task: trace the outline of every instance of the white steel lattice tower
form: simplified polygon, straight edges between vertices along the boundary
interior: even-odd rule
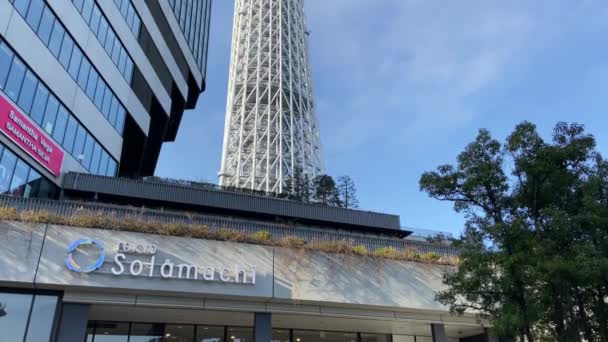
[[[232,50],[221,170],[219,174],[220,185],[278,193],[286,190],[288,180],[298,167],[311,178],[321,173],[323,169],[319,133],[313,98],[308,42],[309,33],[306,28],[303,0],[236,0],[232,44]]]

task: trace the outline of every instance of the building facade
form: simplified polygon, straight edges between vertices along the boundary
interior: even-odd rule
[[[153,174],[162,144],[175,139],[184,111],[193,108],[206,85],[205,79],[211,0],[158,1],[154,0],[0,0],[0,133],[0,192],[21,196],[54,197],[64,174],[71,171],[108,176],[144,176]]]
[[[38,209],[69,217],[81,217],[68,225],[0,220],[0,341],[73,342],[457,342],[499,342],[473,312],[453,317],[447,308],[434,300],[435,292],[442,289],[442,275],[454,269],[451,265],[379,258],[302,247],[311,243],[347,241],[371,251],[389,247],[400,251],[413,250],[445,256],[457,255],[453,247],[403,239],[411,232],[400,230],[399,216],[314,205],[194,186],[86,175],[67,174],[63,186],[66,195],[63,200],[31,199],[0,195],[0,208],[11,208],[30,215]],[[301,241],[299,245],[275,245],[214,238],[199,233],[201,229],[211,232],[231,230],[242,236],[264,232],[273,238]],[[134,226],[119,229],[115,226],[91,227],[93,216],[103,221],[110,220],[136,222]]]
[[[243,188],[266,192],[281,193],[287,190],[289,179],[299,170],[312,178],[323,172],[323,165],[318,124],[314,104],[309,53],[309,37],[304,12],[304,0],[237,0],[235,5],[231,63],[221,169],[219,174],[221,186]]]

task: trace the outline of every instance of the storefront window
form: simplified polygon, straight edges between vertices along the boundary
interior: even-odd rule
[[[133,323],[131,329],[130,335],[129,342],[162,342],[164,334],[164,328],[163,324],[147,324]],[[94,342],[98,342],[96,337]]]
[[[58,296],[35,295],[34,299],[30,321],[35,324],[35,328],[30,327],[28,330],[27,337],[25,342],[48,342],[51,338],[55,314],[57,308]]]
[[[28,317],[33,296],[28,294],[0,293],[0,333],[3,340],[10,341],[22,341],[26,330]]]
[[[272,338],[271,342],[290,342],[290,331],[286,329],[273,329],[272,334]]]
[[[194,326],[188,325],[166,325],[165,328],[163,342],[192,342],[194,338],[195,331]]]
[[[361,342],[391,342],[391,338],[389,335],[375,334],[361,334]]]
[[[196,342],[224,342],[224,327],[204,326],[197,326],[196,333]]]
[[[87,342],[127,342],[129,338],[129,323],[105,322],[96,322],[93,329],[89,324]],[[93,334],[90,330],[94,330],[94,337]]]
[[[229,327],[227,331],[227,334],[228,342],[253,342],[253,328],[233,327]]]
[[[357,342],[357,333],[328,332],[324,331],[306,331],[294,330],[294,342],[316,342],[320,341],[327,342]]]

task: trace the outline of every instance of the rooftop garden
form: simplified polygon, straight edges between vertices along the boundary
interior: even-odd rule
[[[400,250],[388,246],[370,250],[366,246],[358,245],[348,240],[321,242],[311,242],[295,236],[289,236],[281,238],[275,237],[269,232],[263,230],[250,234],[228,228],[212,229],[205,225],[185,223],[164,223],[146,219],[140,216],[118,216],[99,213],[84,210],[68,216],[60,215],[44,210],[19,211],[15,208],[3,206],[0,210],[0,220],[60,225],[111,230],[193,238],[281,247],[348,255],[353,255],[383,259],[400,260],[443,265],[458,265],[459,257],[446,257],[433,252],[427,253],[421,253],[414,249]]]

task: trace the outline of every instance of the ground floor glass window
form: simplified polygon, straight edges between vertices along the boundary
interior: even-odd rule
[[[5,341],[49,342],[53,334],[53,328],[57,311],[58,297],[53,295],[42,295],[27,293],[22,293],[0,292],[0,340]]]
[[[96,321],[89,323],[88,330],[87,342],[254,342],[254,331],[252,327],[209,326],[205,325],[134,323],[125,323]],[[390,335],[345,332],[337,332],[305,330],[273,329],[271,342],[393,342]]]

